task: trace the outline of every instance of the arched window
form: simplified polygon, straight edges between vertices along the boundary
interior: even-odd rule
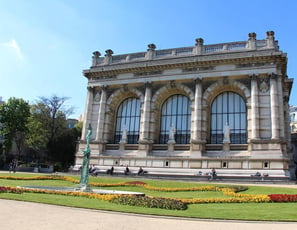
[[[211,122],[210,133],[211,131],[210,140],[211,144],[220,144],[223,142],[224,134],[224,128],[227,122],[230,129],[230,142],[234,144],[242,144],[246,143],[247,136],[246,133],[246,106],[244,101],[242,97],[236,93],[230,92],[224,92],[216,97],[212,104],[211,109]]]
[[[130,144],[134,144],[138,143],[139,136],[140,118],[140,100],[136,98],[131,97],[123,101],[119,107],[117,112],[116,121],[116,126],[115,130],[114,143],[119,143],[121,140],[123,131],[128,133],[127,134],[127,143]]]
[[[191,115],[189,98],[183,95],[175,95],[168,98],[164,103],[162,107],[161,114],[161,119],[159,141],[162,145],[163,144],[167,143],[169,138],[169,132],[172,126],[175,130],[175,142],[178,144],[188,144],[190,140]]]

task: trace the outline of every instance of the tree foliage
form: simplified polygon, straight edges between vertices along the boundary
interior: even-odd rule
[[[47,143],[47,132],[44,128],[42,122],[36,119],[35,119],[33,115],[32,114],[29,118],[29,121],[27,125],[28,129],[28,132],[26,136],[26,144],[29,148],[30,151],[33,156],[33,158],[37,158],[40,153],[44,151],[45,151]]]
[[[59,97],[54,95],[48,98],[44,97],[40,97],[34,105],[30,105],[22,99],[11,98],[0,106],[0,133],[4,138],[3,149],[5,153],[9,153],[14,142],[18,151],[19,159],[23,146],[26,146],[28,160],[48,160],[53,162],[59,162],[64,168],[73,163],[76,150],[77,139],[81,136],[82,123],[76,124],[74,128],[70,129],[67,126],[67,117],[73,113],[73,107],[67,107],[66,102],[69,98],[65,97]]]
[[[4,138],[3,149],[5,153],[9,153],[12,147],[13,139],[15,142],[18,150],[18,154],[20,155],[24,142],[24,137],[28,130],[27,127],[28,119],[30,115],[30,104],[22,99],[15,98],[13,97],[8,99],[6,103],[1,104],[0,109],[0,120],[1,126],[0,133]]]
[[[46,147],[48,155],[49,160],[57,162],[57,161],[61,162],[63,166],[69,163],[73,163],[76,147],[77,131],[73,130],[67,128],[67,116],[71,115],[73,111],[72,107],[66,108],[65,102],[69,99],[66,97],[59,97],[54,95],[49,98],[44,97],[40,97],[36,104],[31,106],[31,116],[30,120],[33,120],[29,124],[31,128],[32,132],[28,137],[28,144],[30,144],[31,149],[36,150]]]

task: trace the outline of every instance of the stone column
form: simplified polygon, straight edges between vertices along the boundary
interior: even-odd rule
[[[91,87],[87,87],[87,94],[85,110],[83,118],[84,119],[83,124],[83,126],[81,140],[85,140],[86,132],[88,127],[91,122],[92,105],[93,103],[93,88]]]
[[[201,139],[202,125],[202,88],[201,79],[197,78],[196,80],[195,78],[195,93],[194,110],[194,114],[193,112],[194,117],[192,118],[193,122],[192,128],[192,132],[191,132],[193,136],[191,138],[191,148],[192,156],[199,157],[200,157],[204,147],[204,141],[203,143]]]
[[[257,77],[256,75],[252,75],[251,78],[251,138],[252,140],[256,139],[260,139],[259,130],[259,107],[258,88]]]
[[[150,129],[151,109],[151,104],[152,90],[151,86],[152,86],[150,82],[146,82],[145,85],[145,94],[142,111],[141,115],[140,128],[139,146],[139,150],[144,150],[144,153],[147,154],[151,149],[151,142],[149,138]]]
[[[279,104],[278,95],[277,78],[276,80],[277,76],[278,75],[272,74],[270,76],[270,97],[271,115],[271,138],[274,139],[279,139],[279,109],[278,102]]]
[[[101,89],[101,94],[99,107],[98,114],[97,126],[96,137],[96,141],[100,142],[101,143],[103,142],[104,124],[105,120],[106,102],[106,86],[102,86]]]
[[[197,78],[195,81],[195,92],[194,111],[194,117],[193,121],[194,123],[193,132],[193,136],[192,140],[196,142],[201,141],[201,123],[202,117],[201,119],[202,112],[201,114],[202,104],[202,90],[201,79]]]

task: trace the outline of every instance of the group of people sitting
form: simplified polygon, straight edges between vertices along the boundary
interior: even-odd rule
[[[97,176],[99,173],[98,167],[97,169],[95,166],[96,165],[91,165],[89,169],[89,171],[90,175],[95,176]],[[114,171],[114,167],[112,165],[112,167],[106,170],[106,174],[113,175]],[[137,175],[143,175],[147,172],[145,171],[144,171],[142,167],[140,167],[137,173]],[[127,165],[124,171],[124,174],[127,175],[131,174],[131,172],[128,166]]]

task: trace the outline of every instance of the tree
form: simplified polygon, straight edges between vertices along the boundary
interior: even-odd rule
[[[17,148],[19,158],[21,153],[24,142],[24,138],[27,131],[28,131],[27,127],[28,119],[30,115],[30,104],[22,99],[15,98],[13,97],[8,99],[7,103],[4,102],[0,107],[0,121],[1,125],[0,134],[4,136],[3,150],[6,154],[10,152],[12,145],[13,141],[15,141]]]
[[[37,158],[41,158],[40,154],[44,152],[45,152],[47,143],[47,132],[44,128],[42,124],[39,120],[35,119],[33,113],[29,118],[29,120],[27,125],[28,131],[25,142],[28,147],[30,152],[29,152],[31,156],[35,159]]]
[[[49,156],[54,161],[59,151],[56,146],[57,146],[57,142],[60,137],[62,137],[67,130],[66,123],[66,118],[73,113],[73,107],[66,108],[65,102],[69,99],[66,97],[59,97],[54,95],[49,98],[44,97],[40,97],[36,104],[32,106],[31,110],[33,122],[39,124],[40,128],[36,127],[40,130],[43,130],[43,134],[46,138],[46,144]]]

